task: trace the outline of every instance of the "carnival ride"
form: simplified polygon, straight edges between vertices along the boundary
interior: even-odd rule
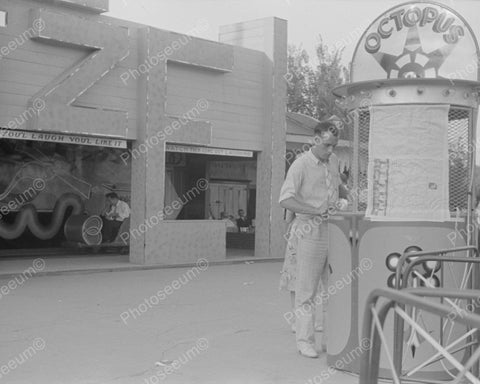
[[[351,82],[334,90],[339,107],[346,109],[351,143],[353,208],[351,212],[340,214],[330,220],[330,258],[333,271],[330,280],[342,282],[344,276],[356,273],[348,289],[340,290],[329,299],[329,321],[336,324],[328,338],[327,361],[331,366],[359,348],[362,335],[373,343],[360,358],[343,365],[345,370],[361,374],[361,383],[376,383],[379,377],[401,382],[431,383],[466,380],[478,384],[479,332],[480,293],[478,289],[479,267],[476,237],[477,229],[472,223],[475,191],[474,182],[476,127],[480,91],[479,72],[479,47],[473,31],[461,15],[440,3],[421,1],[401,4],[386,11],[369,26],[358,42],[351,65]],[[366,306],[364,320],[360,314]]]

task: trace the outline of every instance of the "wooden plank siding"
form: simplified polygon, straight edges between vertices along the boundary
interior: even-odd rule
[[[201,113],[200,118],[210,121],[212,125],[212,145],[222,147],[241,149],[262,150],[263,146],[262,139],[263,135],[264,107],[263,81],[264,75],[264,53],[250,50],[240,47],[234,47],[234,71],[224,74],[220,74],[210,71],[199,69],[195,70],[187,66],[173,63],[169,64],[167,75],[167,113],[174,115],[180,115],[191,109],[200,98],[205,98],[209,103],[208,109]]]

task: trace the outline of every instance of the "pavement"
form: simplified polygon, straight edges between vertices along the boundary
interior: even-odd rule
[[[324,353],[317,359],[304,358],[297,353],[293,335],[282,315],[291,308],[287,294],[278,290],[278,281],[281,262],[256,263],[248,261],[239,264],[144,270],[118,270],[111,272],[41,275],[0,276],[0,383],[23,384],[119,384],[192,383],[252,384],[263,383],[352,384],[358,382],[358,377],[342,372],[328,373]]]

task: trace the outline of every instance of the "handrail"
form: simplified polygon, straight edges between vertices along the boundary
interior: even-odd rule
[[[416,288],[406,289],[402,291],[386,288],[380,288],[372,291],[367,298],[363,324],[362,337],[363,339],[367,338],[372,341],[369,351],[365,352],[361,355],[360,368],[360,384],[374,384],[378,382],[378,377],[381,345],[379,345],[379,334],[375,327],[372,327],[373,321],[372,309],[374,310],[379,298],[385,298],[389,301],[385,302],[377,313],[382,327],[389,312],[396,304],[409,305],[437,315],[441,317],[447,317],[451,312],[451,308],[447,305],[425,300],[422,297],[444,297],[466,299],[476,299],[480,298],[480,290],[461,291],[441,289]],[[472,313],[465,313],[458,320],[458,322],[472,328],[480,328],[480,316]],[[401,367],[395,365],[395,372],[399,377],[401,373]]]
[[[418,265],[426,261],[438,261],[442,263],[447,262],[475,263],[480,264],[480,258],[470,257],[457,257],[435,256],[430,256],[419,256],[419,258],[411,261],[406,267],[401,279],[401,289],[407,288],[408,279],[410,274],[413,272],[413,268]]]
[[[396,280],[395,285],[397,289],[405,289],[407,286],[409,276],[415,266],[426,261],[452,262],[463,263],[476,263],[480,265],[480,258],[478,258],[478,249],[472,246],[467,246],[444,250],[425,251],[410,253],[404,253],[397,264],[396,273]],[[403,331],[404,321],[398,316],[394,316],[394,362],[397,370],[401,371],[401,362],[403,354]],[[477,257],[468,257],[440,256],[448,253],[463,252],[466,251],[472,251]],[[415,258],[407,265],[402,274],[402,271],[404,264],[408,258]]]
[[[396,289],[400,289],[400,279],[402,270],[405,263],[407,259],[426,256],[444,255],[450,253],[462,252],[467,251],[472,251],[476,255],[472,257],[479,257],[479,253],[478,249],[474,246],[466,246],[462,247],[445,249],[430,251],[424,251],[404,253],[399,259],[396,269],[395,279]]]

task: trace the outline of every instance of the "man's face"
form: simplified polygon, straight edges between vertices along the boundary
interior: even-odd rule
[[[238,212],[240,217],[244,217],[245,214],[243,210],[239,210]]]
[[[319,158],[324,161],[328,161],[334,149],[338,143],[338,137],[334,136],[331,132],[324,132],[320,135],[315,135],[314,140],[315,144],[313,148],[315,155]]]

